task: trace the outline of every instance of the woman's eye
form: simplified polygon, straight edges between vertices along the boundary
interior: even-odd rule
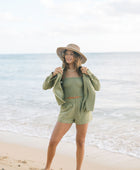
[[[65,54],[68,55],[75,55],[72,53],[70,54]]]

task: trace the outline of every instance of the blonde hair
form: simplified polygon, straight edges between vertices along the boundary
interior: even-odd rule
[[[74,67],[79,75],[81,76],[82,74],[81,69],[80,71],[81,63],[81,58],[80,54],[77,53],[73,51],[75,60],[74,63]],[[65,50],[62,55],[63,57],[63,61],[62,66],[64,69],[65,72],[69,67],[69,64],[65,62],[67,61],[65,59],[65,54],[67,50]]]

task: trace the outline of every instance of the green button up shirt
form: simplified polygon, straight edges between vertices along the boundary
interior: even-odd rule
[[[92,111],[94,110],[95,100],[95,95],[96,95],[95,91],[99,91],[100,89],[100,83],[97,77],[88,69],[87,71],[88,75],[83,73],[82,79],[83,77],[84,94],[83,92],[84,97],[82,103],[82,108],[85,112],[88,111]],[[51,89],[53,86],[53,91],[58,105],[63,105],[61,104],[65,103],[64,97],[64,93],[61,82],[62,84],[61,78],[62,80],[62,74],[60,73],[56,74],[58,75],[53,76],[52,73],[50,75],[46,77],[45,81],[43,83],[42,87],[44,90]]]

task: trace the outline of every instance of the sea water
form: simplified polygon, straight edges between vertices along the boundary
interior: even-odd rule
[[[118,152],[137,157],[140,157],[140,66],[140,53],[136,52],[134,53],[89,53],[85,54],[88,60],[83,66],[88,68],[99,78],[101,85],[101,90],[96,92],[95,108],[93,112],[93,120],[90,122],[86,138],[86,144],[95,146],[113,152]],[[62,66],[61,60],[54,54],[1,54],[0,57],[0,130],[18,133],[25,135],[49,138],[56,122],[60,107],[57,103],[52,89],[46,91],[42,89],[42,85],[46,77],[57,67]],[[71,128],[63,138],[62,140],[71,142],[75,142],[76,131],[74,123]]]

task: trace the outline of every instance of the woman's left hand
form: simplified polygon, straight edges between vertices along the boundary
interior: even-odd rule
[[[83,67],[82,65],[81,70],[81,72],[85,74],[89,74],[87,72],[88,68],[87,67]]]

